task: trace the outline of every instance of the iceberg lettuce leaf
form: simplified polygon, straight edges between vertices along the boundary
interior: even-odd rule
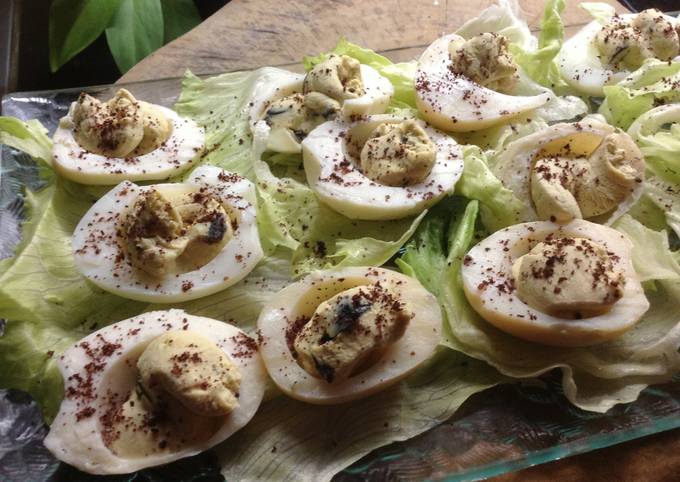
[[[403,382],[385,391],[359,401],[335,406],[317,406],[303,403],[287,397],[279,397],[263,404],[248,425],[217,448],[226,480],[237,480],[246,482],[264,480],[294,480],[302,482],[328,481],[336,473],[379,446],[413,437],[442,422],[452,415],[469,396],[506,380],[497,371],[483,363],[447,349],[442,349],[431,361]]]
[[[520,200],[496,178],[489,168],[485,154],[476,146],[464,146],[464,168],[463,173],[456,186],[455,193],[480,202],[480,213],[483,224],[491,232],[519,222],[523,206]]]
[[[604,100],[599,109],[599,113],[605,116],[608,122],[623,129],[628,129],[633,122],[644,113],[659,105],[677,102],[680,98],[680,91],[676,87],[680,81],[680,62],[666,62],[655,59],[647,59],[640,68],[618,83],[614,85],[604,87]]]
[[[512,46],[512,52],[518,65],[527,73],[530,78],[544,87],[560,92],[565,90],[568,84],[562,79],[555,59],[561,49],[564,37],[564,27],[560,16],[565,6],[565,0],[548,0],[545,5],[538,42],[538,47],[534,49],[528,49],[519,45]]]
[[[608,23],[612,16],[614,16],[616,12],[613,6],[605,3],[599,2],[580,2],[579,7],[587,11],[591,16],[595,20],[602,25],[604,25]]]
[[[641,281],[660,280],[675,280],[680,281],[680,266],[670,249],[667,231],[656,231],[646,227],[629,215],[624,215],[613,225],[616,229],[624,233],[633,243],[633,249],[632,253],[634,266]]]

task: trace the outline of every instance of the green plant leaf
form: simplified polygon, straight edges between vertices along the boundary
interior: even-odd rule
[[[49,37],[50,65],[52,72],[56,72],[59,68],[92,43],[105,29],[120,6],[121,0],[54,0],[50,6],[49,21]]]
[[[168,43],[189,31],[202,22],[202,18],[193,0],[161,0],[164,25],[164,42]]]
[[[164,35],[164,25],[163,12],[161,6],[161,0],[122,0],[120,7],[114,16],[109,27],[105,31],[108,44],[115,61],[121,73],[125,73],[138,62],[163,45]]]

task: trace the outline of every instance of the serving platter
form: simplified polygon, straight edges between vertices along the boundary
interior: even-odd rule
[[[562,395],[559,374],[552,373],[539,379],[498,386],[473,396],[446,422],[410,440],[391,444],[374,451],[337,474],[334,479],[345,481],[398,479],[403,480],[472,480],[487,477],[616,444],[639,437],[680,427],[680,381],[647,388],[635,403],[617,406],[604,415],[578,410]],[[16,391],[2,392],[0,407],[0,480],[88,480],[91,476],[59,463],[40,443],[47,431],[36,405],[26,395]],[[51,134],[71,103],[82,90],[101,98],[109,98],[121,86],[128,88],[135,96],[165,106],[173,106],[179,94],[182,79],[165,79],[143,82],[54,91],[16,93],[5,96],[2,101],[2,115],[13,116],[24,120],[39,119]],[[42,184],[36,164],[24,154],[3,146],[0,161],[0,257],[9,257],[20,236],[23,186],[38,190]],[[115,480],[222,480],[216,454],[209,452],[196,457],[134,475],[116,477]]]

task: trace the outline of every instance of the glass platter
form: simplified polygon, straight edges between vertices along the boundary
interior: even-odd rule
[[[559,374],[553,373],[540,379],[496,387],[473,396],[445,423],[417,437],[377,449],[335,476],[335,481],[400,480],[476,480],[604,447],[647,435],[680,427],[680,380],[646,389],[635,403],[616,407],[604,415],[581,411],[573,407],[562,394]],[[0,390],[0,480],[63,481],[91,480],[90,476],[58,462],[41,444],[47,430],[35,403],[24,392]],[[40,185],[37,169],[29,157],[4,146],[0,152],[0,258],[10,256],[20,236],[19,224],[22,216],[22,187],[37,189]],[[81,90],[102,98],[109,98],[120,85],[56,91],[9,94],[2,99],[2,115],[40,120],[51,132]],[[208,452],[164,467],[146,470],[137,474],[101,478],[113,481],[171,480],[222,481],[216,455]],[[179,93],[180,79],[166,79],[125,85],[134,95],[154,103],[172,107]]]

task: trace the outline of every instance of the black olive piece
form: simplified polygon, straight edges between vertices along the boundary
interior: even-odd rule
[[[205,240],[208,244],[213,244],[219,242],[223,239],[226,232],[226,222],[225,215],[221,213],[216,213],[212,218],[210,222],[209,230]]]
[[[324,119],[328,120],[334,117],[337,113],[337,109],[333,108],[330,108],[325,111],[321,113],[321,115]]]
[[[327,365],[313,357],[314,364],[317,371],[322,378],[328,383],[332,383],[334,379],[335,371],[331,366]]]
[[[273,107],[268,110],[267,109],[266,116],[268,117],[285,113],[290,110],[290,107]]]
[[[338,304],[336,310],[336,314],[334,322],[336,335],[344,332],[351,331],[355,326],[359,318],[371,308],[372,304],[371,302],[363,299],[358,300],[354,300],[347,298],[343,298]]]

